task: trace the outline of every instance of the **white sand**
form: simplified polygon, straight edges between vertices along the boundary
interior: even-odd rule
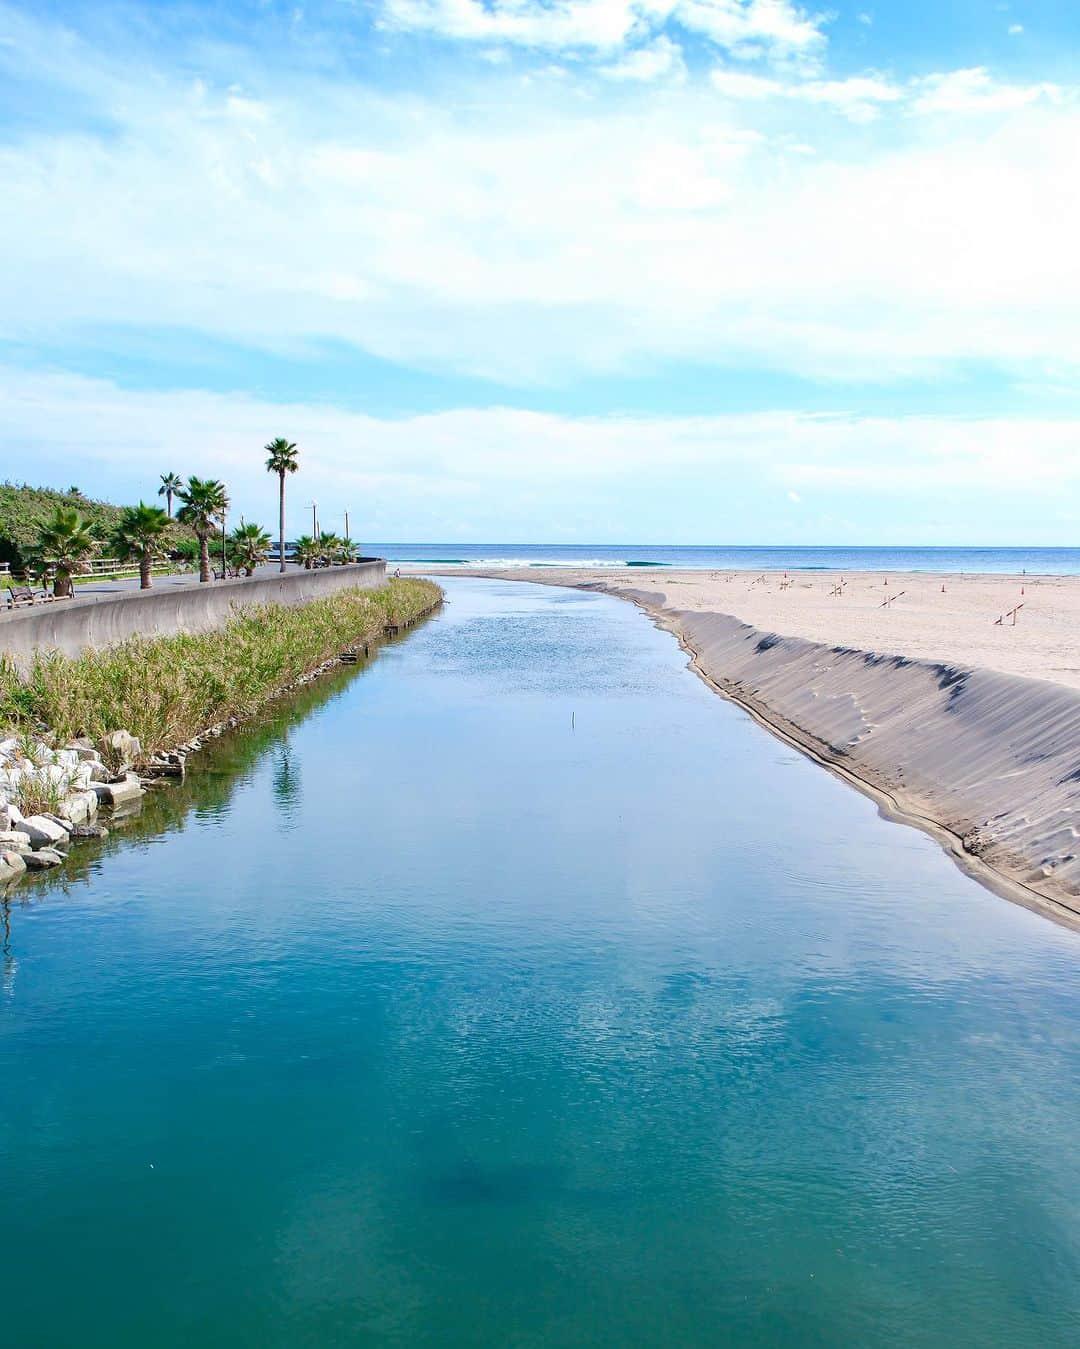
[[[1080,919],[1080,578],[848,574],[839,595],[840,575],[770,574],[759,580],[747,573],[646,570],[521,569],[484,575],[602,589],[638,602],[685,643],[702,675],[772,728],[875,797],[886,813],[925,828],[941,840],[967,869],[1002,893],[1062,919]],[[1016,622],[993,620],[1020,603]]]

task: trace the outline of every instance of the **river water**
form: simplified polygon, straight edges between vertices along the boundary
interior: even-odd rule
[[[444,612],[362,669],[338,673],[209,752],[186,786],[154,796],[135,825],[79,852],[78,870],[21,886],[9,905],[0,997],[0,1317],[10,1346],[354,1345],[1074,1346],[1080,1339],[1080,984],[1080,937],[993,896],[963,876],[926,836],[879,820],[871,803],[775,740],[691,676],[675,643],[626,603],[582,592],[455,579]]]

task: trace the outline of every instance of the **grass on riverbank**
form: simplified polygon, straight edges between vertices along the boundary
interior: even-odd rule
[[[239,612],[221,628],[200,634],[130,640],[108,649],[70,658],[54,653],[39,653],[25,678],[5,659],[0,659],[0,733],[47,730],[61,742],[84,734],[96,741],[113,730],[124,729],[139,737],[146,755],[172,749],[222,721],[250,716],[273,696],[351,646],[377,639],[388,629],[408,624],[435,606],[442,592],[432,582],[416,579],[395,579],[379,590],[344,591],[294,607],[268,605]]]

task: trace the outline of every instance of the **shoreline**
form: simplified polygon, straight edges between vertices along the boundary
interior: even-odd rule
[[[965,847],[964,838],[945,824],[906,805],[892,793],[822,751],[804,731],[771,712],[765,705],[757,703],[718,682],[702,664],[700,656],[687,634],[668,622],[662,611],[654,609],[642,598],[633,600],[657,626],[675,636],[682,650],[690,657],[689,668],[716,694],[739,707],[766,730],[873,801],[884,819],[919,829],[935,840],[964,872],[994,893],[1074,930],[1080,931],[1080,903],[1076,909],[1058,899],[1040,892],[1019,879],[995,867]]]
[[[814,638],[756,626],[743,615],[703,606],[708,600],[726,598],[719,579],[698,578],[691,608],[672,602],[671,578],[656,573],[612,576],[585,570],[477,570],[468,574],[589,590],[629,600],[679,641],[693,671],[713,691],[738,705],[767,730],[872,799],[883,817],[922,829],[969,875],[996,894],[1073,929],[1080,930],[1080,691],[1070,679],[1042,679],[957,659],[959,639],[953,634],[951,659],[935,659]],[[1080,606],[1080,579],[1063,578],[1072,599]],[[1069,661],[1077,640],[1063,635]],[[1012,578],[989,578],[999,586]]]

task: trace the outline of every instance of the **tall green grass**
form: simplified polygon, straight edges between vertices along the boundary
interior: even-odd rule
[[[85,734],[96,741],[113,730],[124,729],[139,737],[146,755],[171,749],[227,719],[249,717],[274,695],[352,645],[367,642],[416,619],[435,605],[442,594],[434,583],[417,579],[395,579],[377,591],[345,591],[295,607],[269,605],[240,611],[222,627],[202,634],[132,639],[111,648],[71,658],[55,653],[38,653],[27,675],[21,677],[9,661],[0,658],[0,733],[45,729],[61,741]]]

